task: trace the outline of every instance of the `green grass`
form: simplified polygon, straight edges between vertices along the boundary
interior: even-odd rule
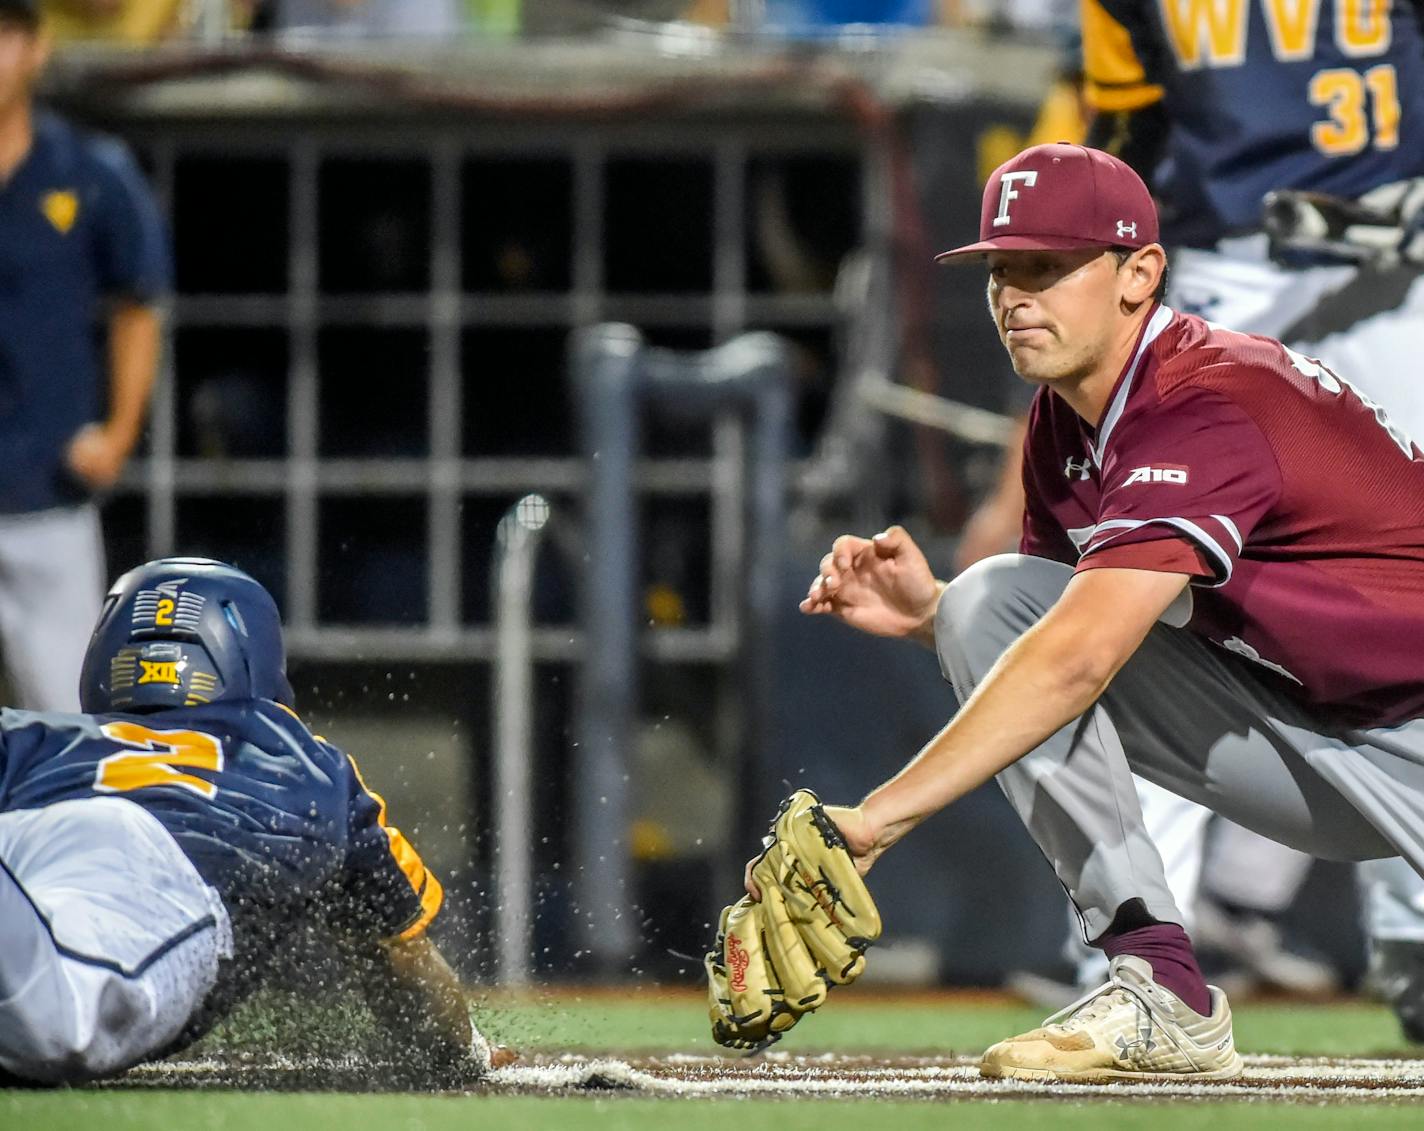
[[[154,1131],[169,1127],[192,1131],[348,1131],[368,1127],[404,1131],[438,1131],[490,1127],[505,1131],[724,1130],[730,1120],[744,1126],[766,1125],[780,1131],[824,1131],[829,1120],[839,1126],[892,1127],[897,1131],[952,1127],[981,1128],[1128,1129],[1237,1131],[1244,1128],[1424,1127],[1424,1110],[1413,1104],[1323,1105],[1267,1101],[1156,1102],[1064,1100],[949,1103],[868,1101],[680,1100],[662,1099],[303,1094],[128,1090],[0,1091],[0,1129],[58,1131]],[[710,1052],[704,1011],[698,996],[632,991],[625,997],[570,992],[536,1001],[486,1000],[482,1021],[490,1034],[525,1050]],[[782,1046],[790,1051],[915,1052],[976,1052],[996,1039],[1038,1023],[1039,1011],[991,1002],[944,999],[886,1002],[852,991],[837,995],[822,1013],[807,1019]],[[1349,1004],[1315,1007],[1247,1003],[1237,1010],[1237,1044],[1248,1053],[1371,1055],[1405,1052],[1391,1015],[1381,1007]],[[298,1038],[298,1047],[312,1048],[299,1029],[313,1024],[309,1007],[269,1002],[263,1010],[248,1010],[209,1040],[210,1050],[250,1050]]]
[[[791,1051],[922,1052],[975,1054],[1003,1037],[1035,1027],[1044,1017],[1040,1010],[979,1001],[927,1000],[885,1004],[851,991],[834,995],[825,1009],[805,1019],[780,1047]],[[598,993],[589,997],[567,996],[541,1003],[497,1006],[490,1002],[482,1012],[483,1026],[495,1037],[521,1049],[709,1051],[706,1016],[701,998],[634,993],[622,1002]],[[1237,1046],[1244,1052],[1260,1054],[1347,1056],[1409,1055],[1393,1016],[1382,1006],[1359,1004],[1316,1006],[1249,1002],[1235,1012]]]
[[[1051,1101],[978,1103],[974,1106],[874,1101],[809,1102],[765,1101],[694,1102],[661,1100],[306,1095],[172,1094],[81,1094],[14,1097],[0,1091],[0,1127],[49,1131],[148,1131],[211,1128],[215,1131],[353,1131],[370,1127],[385,1131],[526,1131],[581,1131],[585,1128],[612,1131],[725,1131],[729,1126],[784,1131],[825,1131],[829,1126],[922,1131],[1049,1128],[1066,1131],[1095,1131],[1142,1128],[1146,1131],[1233,1131],[1244,1128],[1418,1128],[1423,1117],[1418,1107],[1376,1105],[1336,1107],[1247,1103],[1143,1104]]]

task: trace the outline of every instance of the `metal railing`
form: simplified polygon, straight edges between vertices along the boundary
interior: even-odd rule
[[[532,813],[535,715],[533,634],[531,625],[535,566],[552,510],[548,500],[533,493],[521,499],[500,522],[496,543],[494,582],[494,618],[498,661],[494,669],[492,714],[495,740],[493,774],[497,855],[494,864],[495,911],[498,927],[495,932],[499,978],[505,985],[527,985],[532,970],[534,846]]]
[[[574,342],[571,367],[580,406],[580,429],[590,477],[585,512],[582,624],[588,636],[579,689],[574,794],[577,806],[575,839],[581,898],[593,923],[589,945],[595,967],[607,973],[625,970],[635,935],[630,908],[629,768],[638,712],[637,656],[639,532],[631,485],[642,415],[650,410],[715,421],[737,454],[725,464],[728,513],[714,520],[713,619],[727,624],[741,705],[743,744],[727,771],[752,795],[751,770],[770,763],[769,748],[775,742],[769,696],[773,683],[771,633],[748,627],[771,624],[784,549],[791,368],[787,345],[770,333],[745,334],[713,350],[687,353],[647,347],[633,327],[611,324],[584,330]]]

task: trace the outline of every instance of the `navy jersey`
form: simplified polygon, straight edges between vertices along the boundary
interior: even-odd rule
[[[1222,236],[1260,230],[1264,194],[1275,189],[1303,189],[1352,198],[1385,183],[1424,174],[1424,50],[1418,12],[1410,0],[1082,0],[1086,97],[1100,111],[1136,110],[1162,100],[1170,123],[1165,163],[1149,181],[1162,202],[1163,236],[1167,243],[1207,248]]]
[[[375,938],[411,937],[423,930],[440,906],[443,890],[404,837],[386,824],[384,801],[366,788],[349,756],[313,734],[293,714],[274,702],[248,699],[139,715],[72,715],[0,710],[0,811],[40,807],[65,800],[103,795],[124,797],[142,806],[164,825],[207,882],[217,889],[231,913],[235,932],[271,935],[277,924],[318,903],[324,920]]]
[[[118,141],[84,135],[54,115],[37,114],[32,148],[0,191],[0,445],[6,453],[6,471],[0,478],[0,513],[27,512],[80,501],[87,492],[68,475],[62,455],[69,440],[79,428],[106,415],[108,384],[94,330],[106,296],[121,296],[146,304],[162,296],[171,285],[168,243],[159,212],[130,154]]]

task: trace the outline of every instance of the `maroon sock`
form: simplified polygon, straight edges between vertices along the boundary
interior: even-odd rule
[[[1125,955],[1142,958],[1151,965],[1154,980],[1180,998],[1189,1008],[1205,1016],[1211,1013],[1211,999],[1188,935],[1181,925],[1165,922],[1155,922],[1115,933],[1110,931],[1099,939],[1098,943],[1110,959]]]

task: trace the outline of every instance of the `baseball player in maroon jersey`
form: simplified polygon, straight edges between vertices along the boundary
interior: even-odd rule
[[[988,558],[945,585],[904,530],[837,539],[801,607],[873,633],[918,639],[934,647],[962,709],[907,767],[853,808],[831,810],[863,868],[925,817],[995,776],[1074,900],[1088,938],[1110,956],[1110,981],[1038,1029],[992,1046],[980,1065],[986,1076],[1227,1078],[1240,1072],[1225,995],[1205,984],[1139,809],[1132,771],[1268,837],[1328,859],[1402,858],[1424,870],[1424,453],[1370,401],[1334,372],[1271,339],[1228,331],[1160,304],[1167,262],[1149,192],[1127,165],[1100,151],[1059,144],[1030,148],[996,170],[985,189],[979,241],[939,257],[987,263],[989,307],[1017,374],[1038,386],[1025,446],[1026,511],[1020,554]]]

